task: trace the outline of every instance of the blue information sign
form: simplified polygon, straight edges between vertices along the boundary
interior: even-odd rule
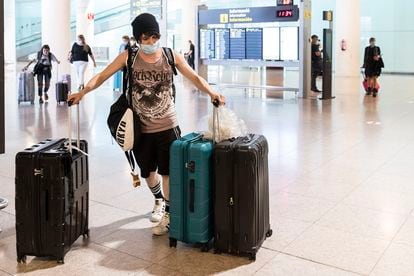
[[[262,29],[258,28],[249,28],[251,29],[246,29],[246,59],[262,59],[263,57],[262,45],[263,43],[263,33]]]
[[[199,25],[218,24],[252,23],[277,22],[299,21],[299,10],[298,6],[294,5],[293,6],[253,7],[249,8],[227,9],[199,10]]]
[[[230,58],[233,59],[245,59],[246,55],[246,30],[244,29],[230,29]]]
[[[229,59],[230,57],[230,33],[229,29],[216,29],[215,32],[215,55],[216,59]]]

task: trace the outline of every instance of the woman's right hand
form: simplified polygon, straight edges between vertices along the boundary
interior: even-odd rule
[[[72,94],[71,93],[68,97],[68,102],[70,102],[70,105],[75,105],[79,103],[85,94],[83,91],[80,91],[80,92]]]

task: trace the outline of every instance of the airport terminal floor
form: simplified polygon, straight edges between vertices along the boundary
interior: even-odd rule
[[[176,249],[169,249],[167,237],[154,237],[151,232],[152,223],[148,220],[153,204],[153,198],[145,183],[139,188],[133,188],[126,160],[123,154],[111,139],[106,124],[109,106],[118,96],[107,83],[98,91],[87,96],[80,106],[81,122],[81,137],[89,141],[90,165],[90,240],[79,239],[65,257],[65,264],[61,265],[46,259],[29,257],[26,264],[17,264],[16,257],[14,166],[15,153],[48,137],[67,137],[67,108],[63,105],[57,105],[53,98],[45,105],[16,104],[16,71],[6,71],[6,154],[0,156],[0,195],[10,201],[8,207],[0,212],[0,275],[205,275],[209,274],[242,275],[414,275],[414,188],[412,184],[414,156],[414,96],[411,90],[414,78],[410,76],[384,75],[381,79],[382,88],[378,98],[365,97],[362,91],[360,78],[335,78],[335,100],[265,98],[260,91],[245,91],[241,89],[228,89],[221,91],[227,98],[227,107],[235,111],[246,123],[250,132],[264,134],[269,141],[270,215],[273,236],[265,241],[254,262],[239,257],[200,252],[199,248],[179,243]],[[196,91],[187,81],[178,79],[177,106],[182,133],[203,129],[203,122],[213,109],[208,98]],[[227,77],[247,78],[250,72],[240,72]]]

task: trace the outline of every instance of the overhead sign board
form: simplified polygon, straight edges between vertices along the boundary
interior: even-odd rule
[[[199,10],[199,25],[218,24],[247,23],[281,22],[298,21],[299,19],[299,10],[298,6],[294,5],[287,6],[258,7],[226,9]]]

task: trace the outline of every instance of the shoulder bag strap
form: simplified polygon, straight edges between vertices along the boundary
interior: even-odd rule
[[[167,47],[163,47],[163,51],[165,55],[167,58],[168,62],[171,67],[173,71],[174,75],[177,75],[177,70],[176,68],[174,55],[172,49]]]

